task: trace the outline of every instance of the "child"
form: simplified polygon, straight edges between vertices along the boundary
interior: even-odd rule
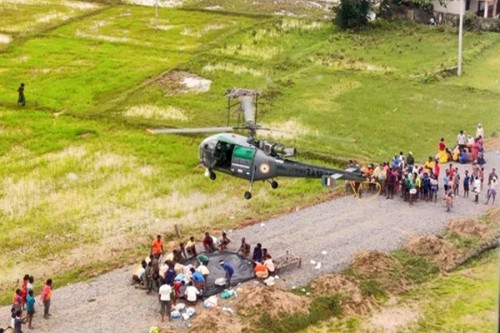
[[[34,316],[35,310],[35,299],[33,295],[33,290],[29,290],[28,292],[27,299],[26,307],[27,313],[28,327],[29,329],[33,329],[32,324],[33,314]]]

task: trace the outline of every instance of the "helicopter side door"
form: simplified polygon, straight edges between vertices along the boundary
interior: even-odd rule
[[[256,149],[252,147],[247,147],[243,146],[235,145],[233,151],[231,163],[231,173],[235,176],[247,179],[251,179],[252,175],[252,170],[254,158],[256,153]]]

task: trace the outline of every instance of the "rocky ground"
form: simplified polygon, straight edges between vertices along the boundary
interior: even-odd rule
[[[347,266],[355,254],[361,251],[372,250],[390,251],[401,246],[410,236],[432,234],[442,231],[449,220],[461,217],[476,217],[484,213],[487,208],[484,204],[486,189],[482,190],[479,204],[472,203],[473,193],[469,199],[457,197],[452,212],[446,213],[441,192],[437,204],[419,201],[413,207],[396,196],[393,200],[388,200],[383,197],[361,200],[348,196],[297,211],[248,227],[230,232],[229,237],[234,241],[229,248],[236,250],[242,236],[254,246],[258,241],[275,257],[288,252],[302,257],[302,268],[291,269],[281,274],[281,280],[289,287],[304,285],[319,275],[329,272],[338,272]],[[52,317],[48,320],[42,319],[40,314],[35,315],[34,324],[37,332],[146,332],[151,325],[161,325],[159,321],[157,297],[130,286],[131,267],[126,267],[103,275],[87,282],[78,283],[60,288],[55,280],[56,289],[53,294]],[[500,171],[500,154],[492,148],[486,155],[488,163],[485,168],[486,176],[493,167]],[[9,320],[10,307],[2,307],[0,311],[1,325],[6,326]],[[186,328],[189,323],[182,323],[182,319],[178,319],[174,327]],[[465,169],[470,169],[470,165],[459,166],[460,174]]]

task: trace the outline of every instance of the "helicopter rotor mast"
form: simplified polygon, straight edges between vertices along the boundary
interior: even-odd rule
[[[225,95],[228,99],[228,118],[230,114],[231,103],[231,99],[238,99],[240,107],[238,111],[242,112],[244,117],[245,123],[243,126],[237,126],[248,130],[248,137],[249,141],[255,141],[256,131],[258,129],[260,129],[256,122],[258,99],[262,92],[261,90],[257,90],[240,88],[234,88],[226,91]]]

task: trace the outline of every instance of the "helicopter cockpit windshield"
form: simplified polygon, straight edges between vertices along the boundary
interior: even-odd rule
[[[200,160],[207,168],[214,169],[212,168],[230,169],[231,163],[231,158],[234,148],[234,144],[230,144],[226,142],[215,139],[205,141],[200,145],[199,152]]]

